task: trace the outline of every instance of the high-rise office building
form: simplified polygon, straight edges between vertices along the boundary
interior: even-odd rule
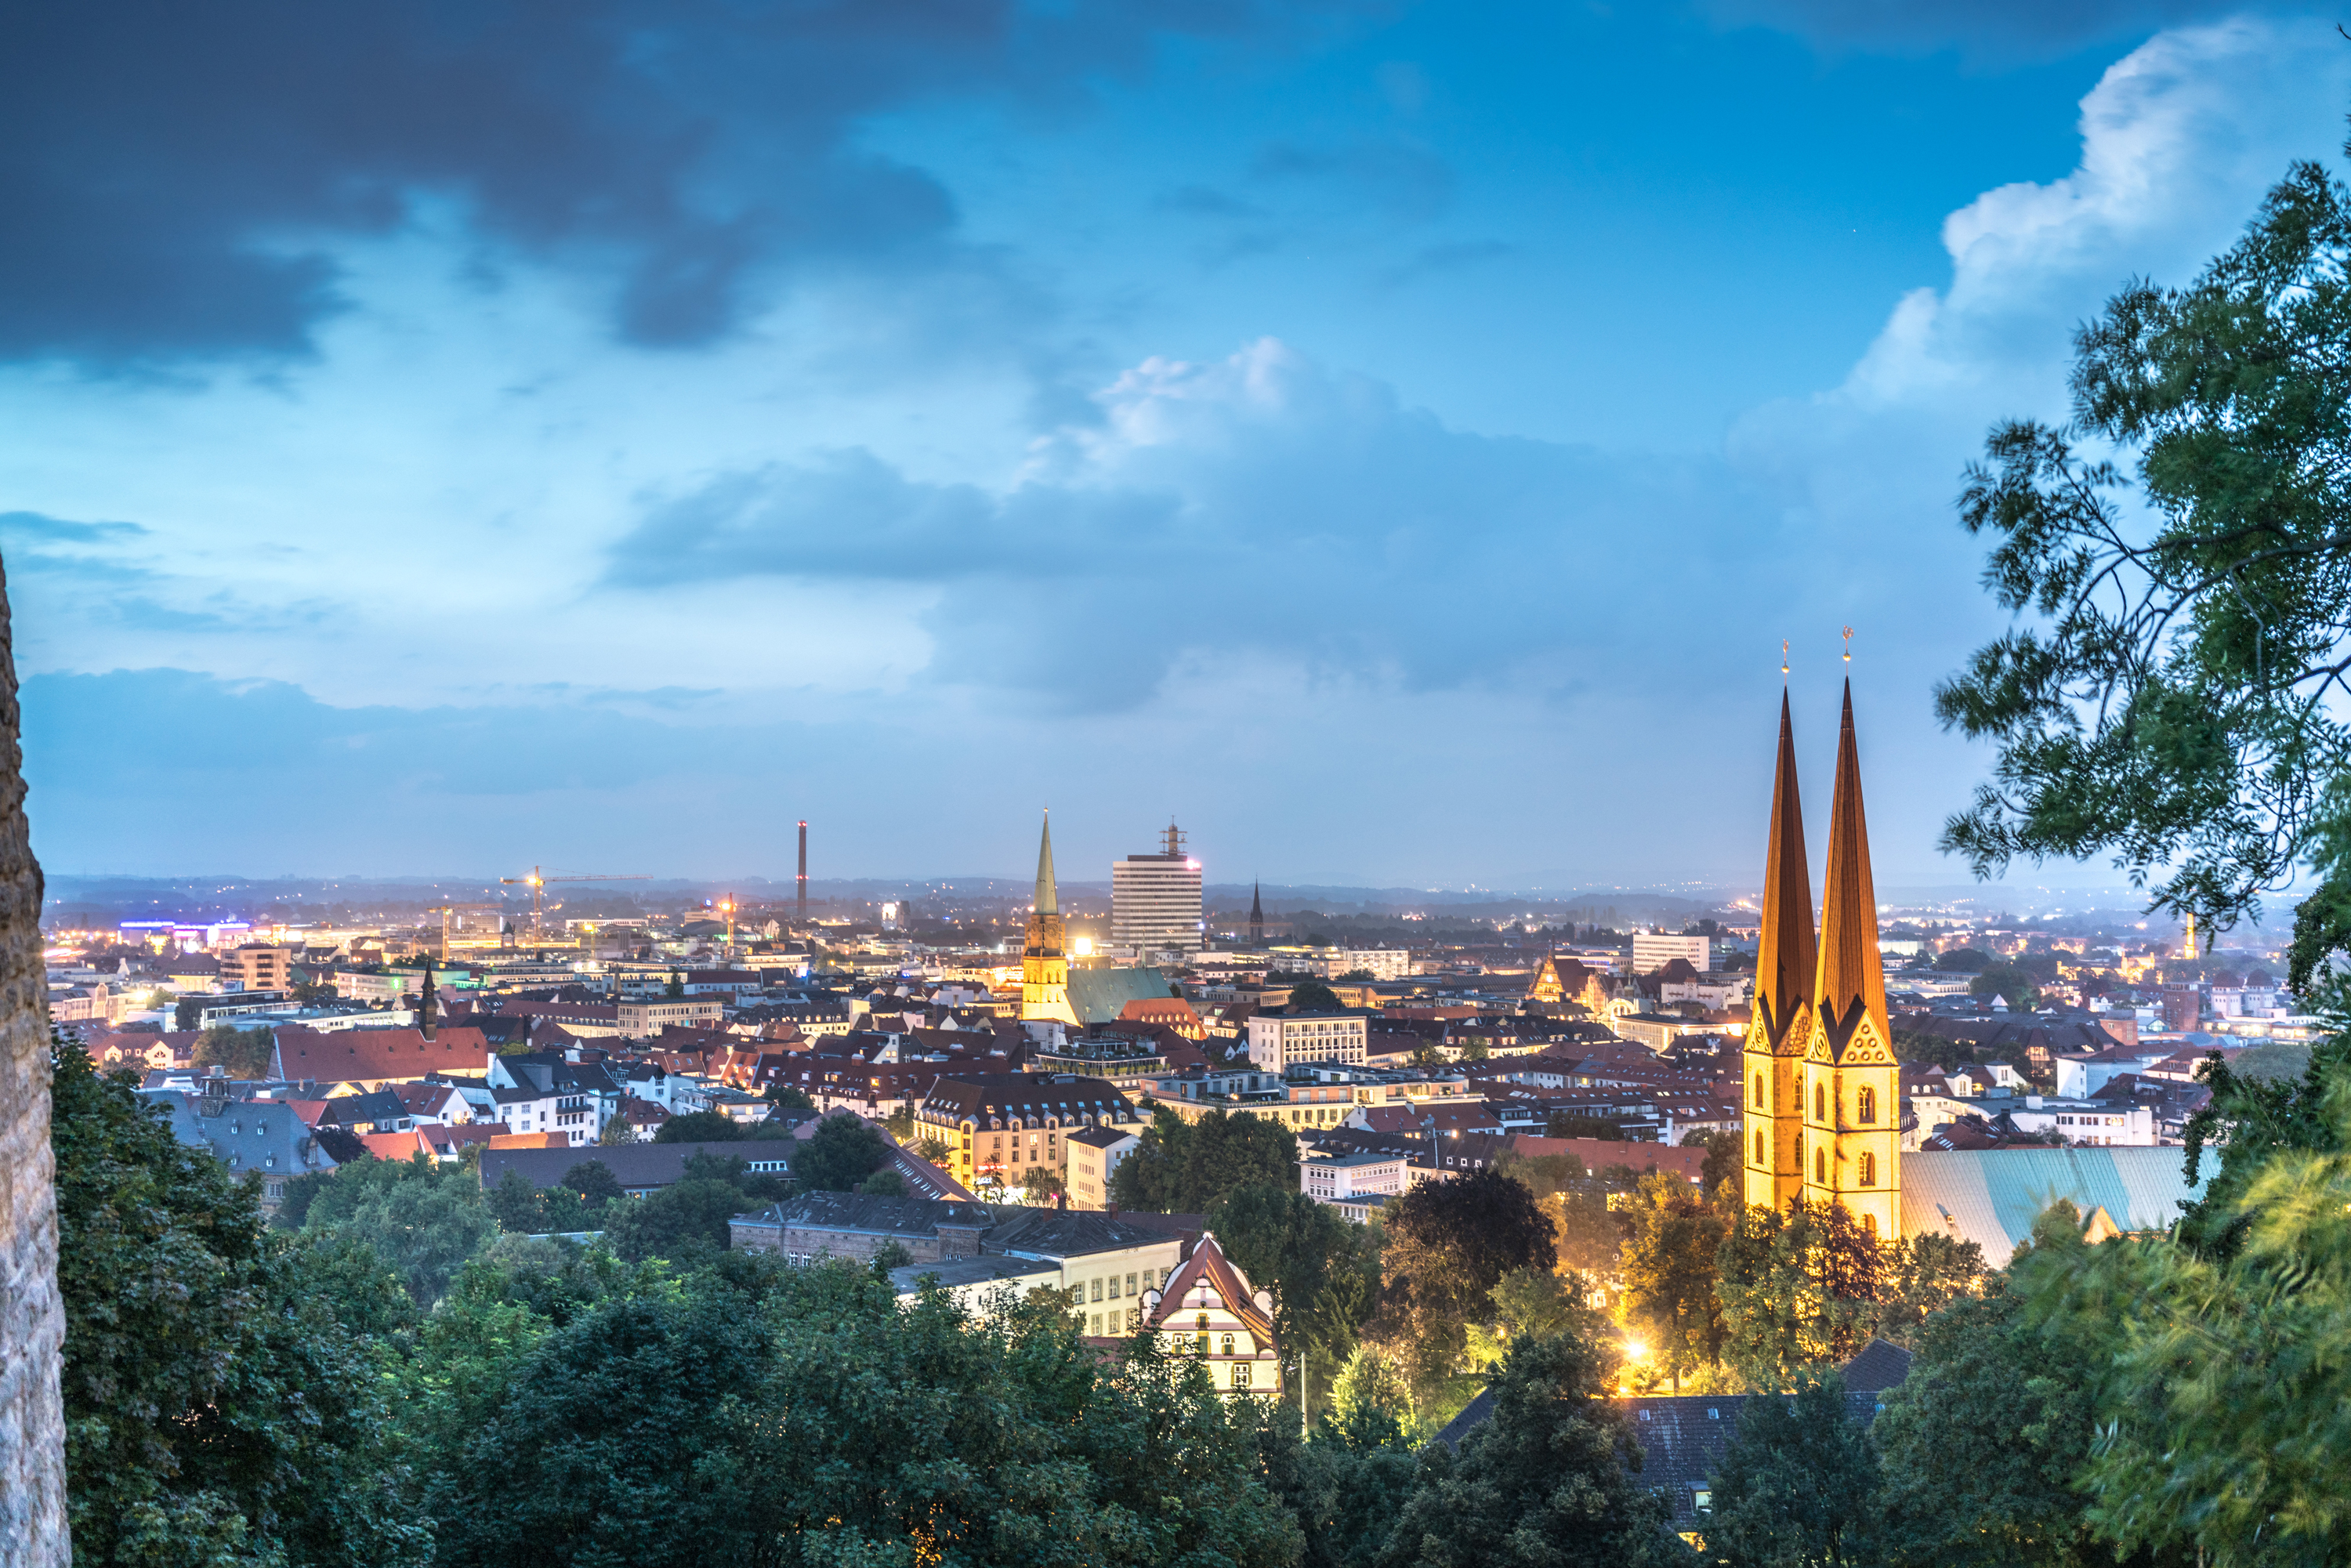
[[[1184,852],[1184,834],[1172,821],[1165,834],[1163,852],[1130,856],[1113,863],[1113,944],[1140,950],[1196,951],[1202,946],[1203,910],[1201,866]]]

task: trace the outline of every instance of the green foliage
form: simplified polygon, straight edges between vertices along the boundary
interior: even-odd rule
[[[729,1222],[735,1214],[747,1211],[746,1199],[738,1186],[722,1179],[690,1176],[643,1197],[622,1198],[606,1207],[603,1216],[604,1240],[619,1257],[632,1263],[654,1257],[691,1262],[726,1249],[730,1237]]]
[[[2211,1257],[2223,1258],[2233,1252],[2252,1221],[2242,1196],[2272,1158],[2287,1152],[2336,1153],[2344,1148],[2340,1122],[2328,1110],[2335,1085],[2351,1079],[2351,1037],[2338,1010],[2335,1031],[2314,1047],[2300,1081],[2243,1075],[2214,1052],[2200,1068],[2199,1076],[2211,1089],[2211,1100],[2190,1118],[2185,1128],[2186,1174],[2192,1182],[2200,1173],[2210,1145],[2218,1144],[2217,1166],[2200,1198],[2187,1207],[2177,1234],[2183,1243]],[[2332,1005],[2339,1009],[2346,999],[2339,980],[2325,986]]]
[[[216,1024],[202,1031],[195,1043],[191,1061],[199,1072],[217,1064],[230,1079],[251,1081],[268,1078],[274,1060],[274,1034],[266,1026],[243,1031],[225,1024]]]
[[[1276,1333],[1287,1354],[1305,1354],[1332,1369],[1353,1353],[1358,1327],[1372,1310],[1378,1284],[1379,1253],[1364,1228],[1348,1223],[1330,1206],[1317,1203],[1290,1186],[1259,1183],[1236,1188],[1210,1207],[1206,1220],[1228,1256],[1259,1287],[1271,1289],[1276,1298]]]
[[[1713,1514],[1704,1531],[1708,1556],[1740,1568],[1837,1568],[1880,1562],[1876,1548],[1881,1466],[1865,1427],[1848,1416],[1842,1379],[1832,1372],[1802,1382],[1792,1398],[1761,1394],[1746,1399],[1735,1439],[1711,1479]]]
[[[1746,1208],[1721,1244],[1718,1264],[1725,1357],[1750,1388],[1792,1389],[1823,1368],[1844,1362],[1860,1350],[1877,1330],[1885,1303],[1896,1294],[1896,1260],[1858,1225],[1840,1204],[1796,1205],[1783,1212],[1754,1207]]]
[[[783,1109],[814,1112],[817,1108],[813,1101],[799,1089],[771,1081],[765,1093],[765,1099],[773,1106]],[[891,1118],[890,1124],[893,1132],[903,1138],[908,1134],[898,1131],[898,1124],[903,1117],[911,1131],[912,1115],[910,1111],[903,1111]]]
[[[1974,974],[1980,973],[1991,967],[1996,961],[1991,955],[1971,947],[1964,947],[1942,953],[1935,958],[1934,967],[1938,971]]]
[[[460,1166],[439,1164],[421,1153],[407,1162],[360,1160],[341,1167],[308,1202],[304,1231],[356,1239],[371,1246],[419,1304],[428,1306],[444,1295],[453,1276],[498,1229],[499,1222],[485,1201],[476,1176]]]
[[[1917,1336],[1917,1355],[1905,1383],[1888,1393],[1873,1431],[1886,1479],[1882,1550],[1896,1568],[2078,1568],[2113,1560],[2112,1549],[2095,1542],[2071,1482],[2088,1458],[2094,1428],[2085,1369],[2072,1347],[2025,1324],[2021,1297],[2001,1287],[1980,1299],[1960,1300],[1925,1321]]]
[[[1459,1365],[1469,1323],[1486,1321],[1492,1290],[1513,1269],[1549,1269],[1554,1251],[1552,1222],[1525,1186],[1488,1168],[1448,1181],[1420,1185],[1386,1206],[1383,1288],[1377,1316],[1365,1333],[1404,1362],[1423,1400]]]
[[[335,1315],[336,1304],[364,1300],[383,1329],[400,1321],[360,1260],[294,1247],[264,1230],[252,1181],[235,1181],[207,1152],[180,1145],[160,1112],[141,1103],[127,1075],[101,1079],[78,1046],[59,1038],[53,1047],[52,1134],[58,1218],[57,1277],[67,1326],[63,1375],[69,1520],[78,1563],[215,1568],[263,1563],[392,1565],[422,1563],[430,1546],[408,1503],[380,1381],[382,1353]]]
[[[824,1118],[811,1136],[799,1144],[791,1159],[794,1178],[804,1187],[812,1190],[852,1191],[890,1159],[891,1145],[880,1132],[851,1113],[840,1113]]]
[[[1306,1568],[1371,1568],[1417,1483],[1417,1469],[1410,1441],[1413,1422],[1409,1391],[1395,1366],[1369,1349],[1358,1349],[1333,1385],[1335,1409],[1317,1421],[1313,1442],[1287,1449],[1287,1465],[1270,1465],[1280,1484],[1281,1500],[1296,1519],[1304,1537]]]
[[[577,1193],[592,1210],[599,1210],[605,1203],[623,1196],[621,1186],[609,1166],[600,1160],[591,1159],[573,1166],[563,1176],[560,1185]]]
[[[904,1197],[908,1195],[905,1181],[895,1169],[884,1168],[874,1172],[859,1184],[856,1190],[862,1194],[890,1197]],[[1038,1185],[1033,1179],[1032,1172],[1031,1190],[1036,1192]]]
[[[1577,1273],[1563,1275],[1542,1268],[1523,1268],[1507,1272],[1489,1293],[1495,1328],[1505,1341],[1568,1335],[1596,1342],[1607,1331],[1604,1317],[1588,1304],[1591,1283]]]
[[[1537,1568],[1615,1568],[1694,1561],[1666,1526],[1670,1513],[1663,1500],[1626,1474],[1640,1459],[1627,1420],[1605,1397],[1610,1367],[1593,1344],[1571,1336],[1525,1339],[1515,1343],[1495,1384],[1493,1418],[1464,1440],[1458,1460],[1440,1444],[1424,1450],[1417,1484],[1378,1561],[1385,1568],[1483,1568],[1504,1562]]]
[[[941,1165],[952,1151],[946,1140],[935,1135],[925,1135],[914,1145],[912,1151],[917,1157],[935,1165]]]
[[[1648,1343],[1650,1366],[1676,1379],[1720,1362],[1727,1332],[1717,1291],[1718,1256],[1732,1228],[1732,1218],[1678,1175],[1657,1171],[1645,1176],[1619,1216],[1625,1234],[1622,1250],[1623,1310],[1625,1323]]]
[[[2351,1155],[2280,1147],[2237,1182],[2228,1207],[2207,1215],[2207,1230],[2233,1238],[2224,1259],[2160,1238],[2085,1246],[2069,1209],[2043,1221],[2032,1251],[2011,1268],[2027,1301],[2026,1322],[2071,1349],[2085,1370],[2098,1439],[2077,1482],[2091,1495],[2090,1522],[2121,1548],[2194,1554],[2213,1566],[2342,1563],[2351,1556],[2351,1372],[2340,1352],[2351,1336]],[[2337,1078],[2323,1104],[2338,1150],[2351,1129],[2351,1078]]]
[[[2338,347],[2351,333],[2351,192],[2308,162],[2294,164],[2240,241],[2182,290],[2134,282],[2076,334],[2072,431],[2022,421],[1995,428],[1959,501],[1966,526],[1993,540],[1984,580],[2022,624],[1982,648],[1936,695],[1944,723],[2000,745],[1995,782],[1946,828],[1943,843],[1990,874],[2017,857],[2083,859],[2109,852],[2167,910],[2195,913],[2210,931],[2258,912],[2261,895],[2306,868],[2318,883],[2297,911],[2292,978],[2299,987],[2351,942],[2351,798],[2345,787],[2351,725],[2332,699],[2351,622],[2343,491],[2351,371]],[[2076,452],[2076,437],[2124,465]]]
[[[1343,1005],[1336,994],[1328,985],[1314,979],[1307,979],[1292,985],[1284,1011],[1293,1013],[1333,1012],[1343,1010]]]
[[[174,1004],[172,1029],[176,1031],[187,1031],[196,1030],[201,1017],[202,1002],[198,998],[180,998]]]
[[[741,1141],[749,1135],[744,1127],[722,1113],[711,1110],[674,1115],[659,1125],[653,1141],[657,1144],[726,1142]]]
[[[979,1322],[938,1292],[902,1312],[886,1285],[844,1264],[794,1270],[754,1262],[735,1274],[622,1280],[561,1326],[517,1324],[501,1351],[475,1364],[489,1383],[455,1462],[436,1468],[443,1562],[463,1565],[523,1562],[780,1564],[941,1561],[980,1565],[1066,1559],[1102,1563],[1271,1564],[1295,1559],[1299,1536],[1255,1472],[1262,1433],[1250,1401],[1228,1408],[1195,1368],[1145,1353],[1113,1366],[1087,1353],[1055,1303],[1016,1302]],[[465,1303],[485,1324],[515,1309],[486,1288]]]
[[[1254,1183],[1297,1186],[1297,1135],[1288,1128],[1267,1119],[1211,1110],[1189,1126],[1168,1109],[1160,1107],[1134,1150],[1112,1175],[1112,1195],[1121,1208],[1173,1213],[1204,1213],[1229,1192]]]

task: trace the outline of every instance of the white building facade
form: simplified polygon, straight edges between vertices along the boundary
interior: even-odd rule
[[[1118,947],[1130,947],[1146,956],[1155,950],[1196,953],[1203,945],[1202,870],[1198,862],[1177,853],[1127,856],[1113,865],[1112,944]]]

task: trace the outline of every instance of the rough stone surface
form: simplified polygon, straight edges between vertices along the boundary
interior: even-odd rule
[[[50,1070],[45,983],[38,925],[43,895],[41,873],[30,851],[21,764],[19,714],[4,572],[0,572],[0,1568],[61,1568],[71,1560],[66,1510],[61,1375],[63,1317],[57,1282],[57,1218],[50,1128]]]

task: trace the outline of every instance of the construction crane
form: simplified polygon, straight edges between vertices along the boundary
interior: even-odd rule
[[[550,883],[569,883],[652,880],[649,875],[572,874],[543,875],[540,867],[535,865],[528,876],[521,878],[500,878],[501,883],[528,885],[532,894],[532,934],[534,946],[543,944],[542,925],[543,888]]]

